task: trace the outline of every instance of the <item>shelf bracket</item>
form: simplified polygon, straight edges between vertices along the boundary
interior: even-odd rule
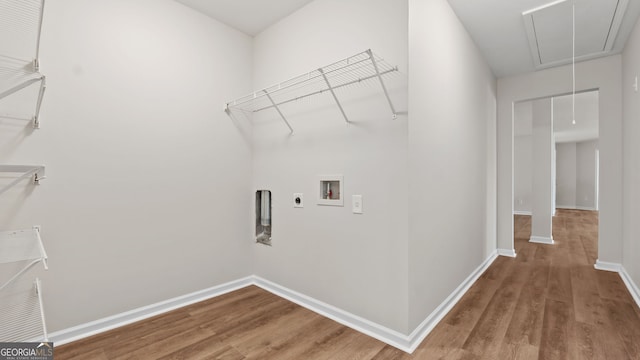
[[[46,77],[42,75],[40,88],[36,106],[35,114],[33,118],[33,126],[36,130],[40,128],[39,116],[43,98],[44,97],[44,93],[46,89]]]
[[[0,189],[0,195],[15,185],[26,178],[33,176],[34,183],[38,185],[40,180],[45,179],[44,172],[44,166],[5,165],[0,165],[0,172],[19,172],[23,173],[14,180],[5,186]]]
[[[0,99],[2,99],[27,87],[39,81],[43,81],[44,83],[44,76],[41,76],[41,77],[30,79],[7,90],[1,93],[0,94]]]
[[[340,102],[335,93],[334,89],[331,85],[325,73],[322,68],[319,68],[318,70],[324,79],[324,80],[328,87],[328,89],[331,93],[344,118],[347,123],[349,123],[350,122]]]
[[[386,98],[388,102],[391,109],[393,116],[392,114],[393,119],[397,119],[397,114],[394,106],[392,102],[385,84],[382,78],[381,74],[379,70],[378,65],[372,52],[369,48],[366,52],[367,52],[369,56],[375,70],[376,75],[378,78]]]
[[[269,100],[280,116],[289,129],[291,134],[292,132],[293,134],[293,130],[289,123],[279,108],[277,104],[276,104],[267,90],[263,90],[266,96]]]

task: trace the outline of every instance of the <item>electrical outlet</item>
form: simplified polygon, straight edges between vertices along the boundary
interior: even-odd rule
[[[293,204],[294,208],[303,208],[304,206],[303,194],[301,193],[294,193],[293,196]]]

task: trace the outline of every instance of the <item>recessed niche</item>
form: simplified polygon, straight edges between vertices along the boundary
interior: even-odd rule
[[[271,217],[272,210],[271,203],[271,191],[267,190],[258,190],[256,193],[256,221],[255,225],[256,231],[256,242],[266,245],[271,245],[271,224],[272,226]]]
[[[319,178],[318,205],[340,206],[344,206],[343,191],[343,175],[320,175]]]

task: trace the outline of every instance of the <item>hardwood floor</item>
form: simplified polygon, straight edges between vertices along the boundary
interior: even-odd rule
[[[407,354],[253,286],[137,323],[54,349],[56,359],[219,359],[234,360],[257,359],[337,359],[386,360],[428,359],[640,359],[640,311],[617,274],[593,270],[593,265],[597,256],[597,212],[560,210],[554,220],[555,246],[529,243],[531,217],[515,216],[515,243],[517,259],[499,257],[411,356]]]

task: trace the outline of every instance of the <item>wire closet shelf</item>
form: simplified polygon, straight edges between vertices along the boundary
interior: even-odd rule
[[[0,101],[35,84],[40,84],[34,103],[34,108],[29,115],[19,114],[10,114],[0,113],[0,117],[7,118],[31,120],[35,128],[39,128],[39,113],[46,86],[46,77],[39,72],[39,59],[40,43],[44,6],[44,0],[0,0],[0,42],[2,46],[0,50]]]
[[[46,78],[40,72],[39,52],[44,10],[44,0],[0,0],[0,118],[32,121],[35,128],[39,127],[39,113],[46,86]],[[26,276],[28,272],[40,264],[47,270],[47,256],[40,235],[39,226],[26,230],[0,231],[0,340],[8,342],[35,341],[47,341],[48,337],[45,319],[40,281],[36,276]],[[0,164],[0,196],[25,179],[32,179],[37,185],[44,178],[45,168],[41,165],[8,165]],[[4,113],[7,108],[12,114]]]
[[[283,105],[313,96],[325,93],[330,93],[346,122],[350,121],[344,110],[335,90],[371,81],[378,81],[390,108],[393,118],[396,119],[396,111],[385,83],[385,78],[397,72],[399,67],[390,65],[380,57],[375,55],[370,49],[339,61],[266,88],[260,90],[226,103],[225,110],[228,114],[235,110],[252,113],[274,108],[292,133],[293,129],[281,109]]]
[[[44,314],[40,282],[38,278],[33,281],[20,279],[29,279],[22,275],[38,264],[42,263],[45,270],[48,269],[47,262],[47,256],[37,227],[29,230],[5,231],[0,232],[0,267],[11,269],[12,274],[8,279],[3,278],[0,287],[0,338],[4,341],[31,341],[40,340],[47,341],[46,323]]]

